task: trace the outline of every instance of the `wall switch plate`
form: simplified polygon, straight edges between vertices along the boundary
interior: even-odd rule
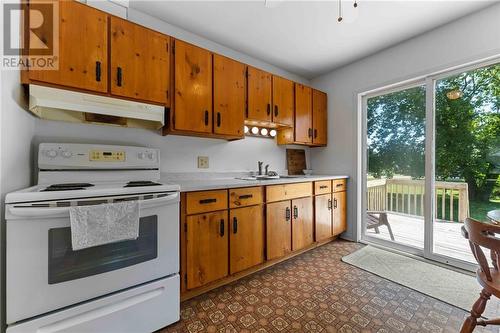
[[[209,168],[209,157],[207,156],[198,156],[198,168],[206,169]]]

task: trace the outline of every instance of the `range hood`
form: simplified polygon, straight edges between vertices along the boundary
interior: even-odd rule
[[[133,127],[153,129],[160,129],[164,124],[164,116],[165,108],[161,106],[131,101],[115,98],[84,93],[30,84],[29,87],[29,110],[40,118],[45,119],[84,123],[92,123],[103,124],[127,127]]]

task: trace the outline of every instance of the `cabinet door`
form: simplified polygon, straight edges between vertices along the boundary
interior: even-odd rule
[[[58,1],[59,9],[59,41],[58,70],[29,70],[29,79],[69,87],[99,92],[108,92],[108,36],[107,29],[108,15],[93,8],[75,1]],[[44,33],[52,33],[52,31],[42,31],[39,39],[45,40]]]
[[[296,83],[295,86],[295,141],[303,143],[312,143],[313,130],[312,127],[312,88]]]
[[[246,82],[245,78],[246,66],[243,64],[228,58],[215,54],[213,55],[214,78],[214,133],[223,135],[234,136],[243,136],[243,131],[245,115],[245,92]]]
[[[252,67],[248,67],[248,110],[247,119],[261,121],[272,121],[271,110],[272,82],[272,75],[264,71]]]
[[[273,105],[272,110],[273,118],[273,122],[283,125],[292,126],[294,125],[294,84],[292,81],[276,76],[272,76],[272,91]]]
[[[187,225],[186,240],[186,259],[187,289],[192,289],[206,284],[224,277],[228,275],[228,230],[227,211],[220,211],[211,213],[188,216],[186,220]]]
[[[333,218],[332,209],[333,205],[332,200],[332,194],[324,194],[322,195],[315,196],[315,237],[316,241],[321,241],[327,239],[333,235],[332,222],[332,216]]]
[[[308,246],[313,243],[313,201],[312,197],[305,197],[307,198],[296,199],[292,200],[292,250],[294,251],[299,250]]]
[[[284,201],[280,202],[270,203],[266,206],[267,213],[266,214],[267,252],[267,259],[269,260],[282,257],[291,252],[291,212],[290,201]]]
[[[232,209],[230,212],[230,252],[230,275],[262,263],[264,259],[264,213],[262,204],[238,209]]]
[[[334,235],[337,235],[347,230],[347,226],[346,211],[347,207],[346,196],[346,191],[333,193],[333,231]]]
[[[313,143],[320,145],[327,145],[327,95],[322,92],[317,90],[313,90]]]
[[[174,129],[182,131],[189,131],[203,133],[212,133],[212,56],[209,51],[175,39],[175,52],[174,56],[175,70],[174,125]]]
[[[111,17],[111,53],[111,93],[115,95],[165,104],[169,104],[170,96],[169,90],[170,74],[169,58],[170,37],[117,17]]]

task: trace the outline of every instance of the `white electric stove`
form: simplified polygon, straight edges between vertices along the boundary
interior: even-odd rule
[[[101,145],[44,143],[39,145],[38,160],[38,185],[8,194],[6,198],[6,306],[7,332],[151,332],[179,320],[179,186],[160,183],[160,158],[158,150],[149,148]],[[126,201],[137,200],[140,205],[139,235],[138,239],[107,244],[76,251],[72,251],[69,207]]]

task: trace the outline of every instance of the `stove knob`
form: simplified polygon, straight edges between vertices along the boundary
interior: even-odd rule
[[[153,160],[154,156],[155,155],[151,152],[150,152],[147,154],[148,158],[148,159]]]
[[[143,152],[139,152],[141,153],[138,153],[138,158],[140,159],[144,159],[145,155]]]
[[[64,151],[61,153],[62,157],[66,158],[70,158],[72,155],[73,154],[69,151]]]
[[[50,158],[55,158],[57,155],[57,151],[55,150],[49,150],[45,152],[45,155]]]

